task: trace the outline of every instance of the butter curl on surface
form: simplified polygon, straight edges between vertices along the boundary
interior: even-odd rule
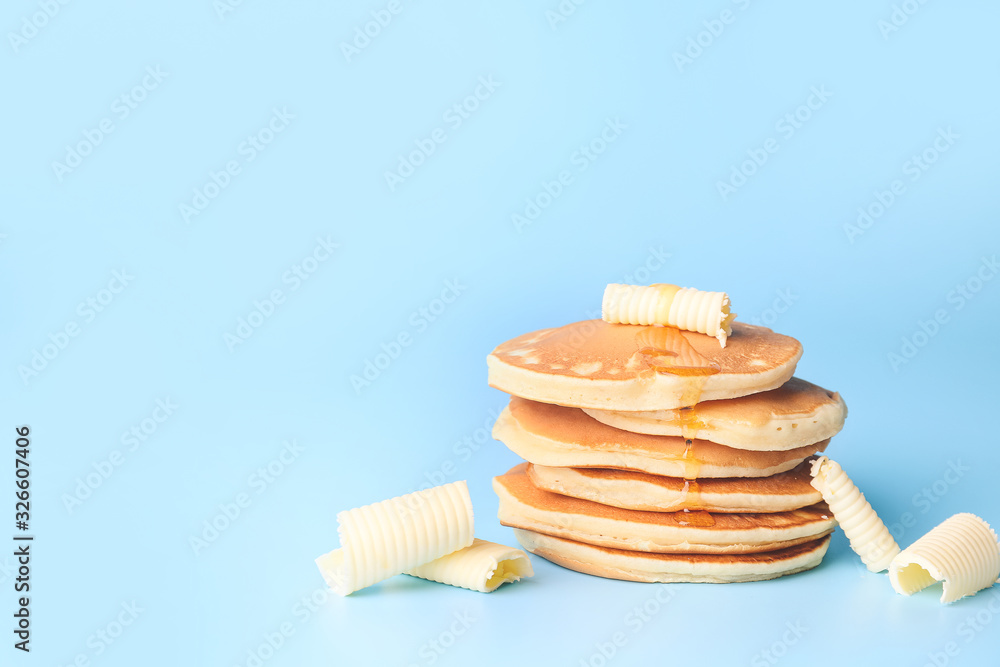
[[[317,558],[316,562],[325,581],[337,594],[346,595],[388,578],[405,572],[472,545],[474,538],[474,515],[467,483],[463,480],[397,497],[339,513],[337,517],[341,547]]]

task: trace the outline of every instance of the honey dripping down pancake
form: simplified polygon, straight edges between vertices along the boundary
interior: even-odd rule
[[[578,571],[638,581],[733,581],[769,578],[815,566],[822,558],[837,520],[814,488],[806,488],[805,459],[823,450],[846,418],[846,407],[836,394],[792,377],[803,350],[797,340],[762,327],[733,322],[726,308],[691,307],[679,320],[660,293],[665,286],[608,286],[601,321],[579,322],[522,335],[496,347],[488,357],[489,384],[513,396],[494,426],[494,436],[528,461],[493,480],[500,502],[499,517],[531,551]],[[711,571],[728,556],[760,555],[762,560],[739,561],[740,572]],[[720,559],[697,574],[692,565],[707,556]],[[720,293],[706,293],[717,307]],[[709,324],[720,337],[712,341]]]
[[[687,378],[681,397],[681,406],[676,413],[681,436],[685,441],[685,448],[681,458],[683,469],[681,497],[678,504],[683,507],[679,522],[686,525],[705,527],[714,526],[716,522],[712,514],[700,508],[704,506],[701,487],[698,479],[701,475],[701,461],[694,456],[694,439],[702,426],[697,414],[697,407],[701,400],[703,389],[709,377],[721,371],[719,364],[710,361],[696,350],[676,327],[649,327],[636,335],[639,352],[650,367],[658,373]]]
[[[699,476],[701,463],[692,456],[692,447],[697,427],[696,407],[708,377],[720,372],[720,365],[709,361],[692,347],[675,327],[652,327],[638,333],[636,337],[640,346],[639,351],[651,368],[657,372],[688,378],[681,400],[684,405],[680,410],[681,437],[685,439],[685,449],[682,458],[684,466],[685,496],[692,495],[691,504],[698,504],[697,499],[700,494],[700,489],[696,480]],[[709,514],[703,512],[704,516],[690,517],[693,521],[709,525],[714,523]]]
[[[573,407],[625,411],[664,410],[690,406],[700,401],[733,398],[779,387],[791,378],[802,350],[798,341],[765,328],[736,322],[726,349],[720,348],[716,340],[703,334],[654,325],[610,324],[601,320],[591,320],[522,335],[496,347],[487,359],[490,385],[507,393],[537,401]]]
[[[702,506],[701,490],[697,480],[700,474],[701,462],[692,455],[693,439],[697,430],[695,408],[708,377],[720,372],[720,365],[709,361],[695,350],[680,333],[679,329],[671,327],[650,327],[638,333],[636,337],[640,353],[648,365],[658,373],[664,373],[687,379],[681,398],[683,405],[679,412],[680,417],[681,435],[685,440],[685,449],[681,459],[684,466],[682,500],[683,505]],[[688,525],[708,527],[715,525],[715,520],[708,511],[685,509],[683,511]]]

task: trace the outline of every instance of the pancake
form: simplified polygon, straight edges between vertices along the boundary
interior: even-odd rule
[[[582,408],[633,411],[674,409],[703,401],[732,398],[777,388],[790,379],[803,350],[796,339],[778,334],[767,328],[736,322],[725,349],[712,337],[669,327],[610,324],[598,319],[525,334],[499,345],[488,357],[489,385],[510,394],[542,402]]]
[[[547,404],[512,396],[508,406],[502,411],[493,428],[493,436],[524,459],[536,464],[557,467],[579,467],[633,470],[658,475],[691,479],[733,477],[766,477],[792,469],[809,456],[826,448],[828,440],[786,451],[753,451],[737,449],[700,439],[688,441],[680,437],[640,434],[617,429],[595,420],[580,409]]]
[[[727,478],[692,481],[637,472],[606,469],[552,467],[528,464],[526,472],[532,483],[538,488],[555,493],[626,509],[645,511],[673,512],[685,510],[700,510],[716,513],[762,513],[790,511],[822,502],[822,494],[811,485],[810,467],[814,459],[809,458],[791,471],[764,478]]]
[[[568,569],[596,576],[637,582],[664,583],[684,582],[695,583],[729,583],[768,580],[810,569],[819,565],[828,548],[830,540],[829,536],[782,549],[760,553],[737,555],[651,554],[600,547],[521,529],[515,529],[514,534],[519,543],[530,552]]]
[[[738,398],[706,401],[689,408],[669,410],[629,412],[585,409],[587,414],[601,422],[617,428],[647,434],[681,436],[704,439],[737,448],[752,450],[789,450],[832,437],[842,429],[847,413],[846,405],[839,394],[794,377],[779,388]]]
[[[498,520],[504,525],[610,548],[642,552],[740,554],[775,550],[814,540],[830,533],[837,524],[825,503],[781,513],[713,514],[706,512],[651,512],[623,509],[557,494],[534,487],[527,475],[527,464],[520,464],[503,475],[494,478],[493,487],[499,498]]]

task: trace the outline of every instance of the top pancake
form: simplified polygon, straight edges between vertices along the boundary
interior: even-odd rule
[[[762,327],[736,322],[725,349],[713,337],[670,327],[610,324],[601,320],[591,320],[525,334],[499,345],[488,357],[489,385],[516,396],[571,407],[626,411],[667,410],[692,405],[702,401],[732,398],[777,388],[791,378],[803,349],[797,340]]]

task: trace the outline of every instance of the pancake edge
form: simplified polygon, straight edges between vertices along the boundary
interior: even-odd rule
[[[819,565],[827,552],[830,541],[829,535],[799,546],[808,545],[812,548],[792,552],[790,557],[782,559],[784,550],[754,554],[757,558],[728,563],[729,573],[714,573],[710,572],[713,561],[670,558],[668,554],[640,554],[611,549],[604,549],[573,541],[515,528],[515,537],[525,550],[567,569],[599,577],[645,583],[738,583],[769,580],[809,570]],[[759,557],[773,554],[773,559],[762,561]]]
[[[628,551],[666,553],[736,554],[763,552],[793,546],[832,533],[837,524],[831,513],[826,520],[811,521],[788,528],[756,528],[727,530],[684,525],[668,526],[539,508],[521,501],[508,490],[501,477],[493,477],[493,488],[499,499],[498,518],[501,524],[510,527],[524,529],[598,546]],[[598,506],[597,502],[573,499],[577,502]],[[642,514],[632,510],[618,510],[622,512]],[[622,532],[623,522],[629,528]]]
[[[706,482],[733,478],[702,478],[698,504],[685,503],[681,494],[682,503],[665,504],[651,502],[671,493],[657,488],[655,482],[640,479],[628,480],[609,480],[604,483],[611,488],[600,489],[592,482],[589,491],[583,488],[587,481],[574,481],[580,473],[571,467],[546,466],[530,463],[527,468],[528,477],[536,487],[555,493],[625,509],[660,512],[673,512],[685,509],[706,511],[716,513],[768,513],[790,511],[810,506],[822,501],[822,495],[808,483],[809,494],[789,493],[754,493],[724,494],[705,489]],[[644,500],[627,499],[624,494],[626,485],[634,485],[636,497]],[[767,498],[776,500],[767,506],[750,504],[750,499]],[[553,480],[553,475],[559,475],[559,471],[567,471],[562,474],[571,476],[569,481],[560,482]],[[750,483],[769,478],[735,478]],[[646,475],[650,473],[634,471],[620,471],[627,474]],[[734,498],[743,500],[742,504],[734,502]],[[683,478],[673,478],[683,483]],[[802,463],[808,464],[809,458]]]
[[[749,451],[786,451],[831,438],[842,430],[848,413],[846,404],[838,392],[833,392],[838,400],[832,404],[825,404],[818,410],[811,413],[784,415],[763,426],[750,426],[732,423],[716,417],[697,416],[696,420],[704,424],[704,428],[697,428],[691,437]],[[649,435],[682,436],[682,426],[653,416],[663,411],[630,411],[583,408],[584,412],[599,422],[618,429]],[[794,426],[826,415],[833,419],[816,420],[823,423],[815,428],[809,423],[805,429]],[[824,415],[831,412],[838,414]]]
[[[591,448],[558,441],[530,432],[513,416],[508,405],[504,407],[494,424],[492,436],[522,458],[532,463],[554,467],[606,468],[636,471],[671,477],[684,477],[686,466],[681,459],[658,458],[626,451],[615,451]],[[767,477],[793,469],[812,454],[824,451],[829,443],[829,439],[817,443],[799,458],[793,458],[766,468],[754,468],[726,466],[704,463],[700,467],[698,478]]]

